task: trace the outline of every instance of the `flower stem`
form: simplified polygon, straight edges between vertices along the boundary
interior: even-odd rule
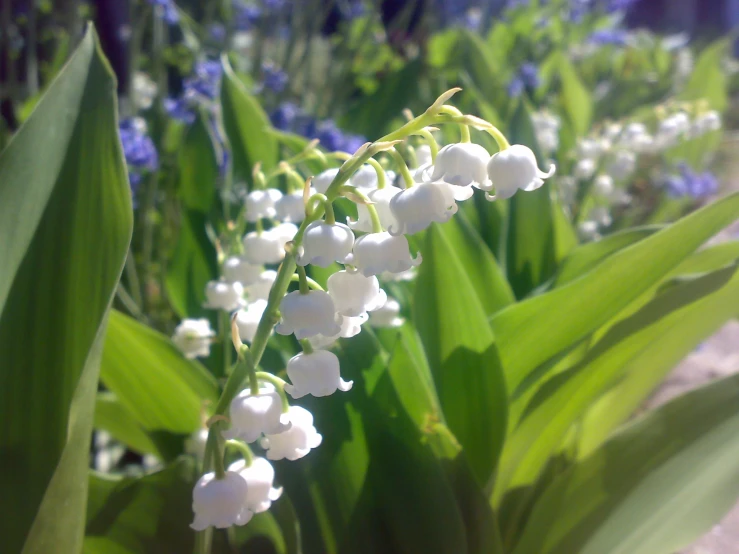
[[[217,479],[221,480],[225,478],[225,470],[223,462],[223,450],[220,443],[220,422],[216,422],[211,428],[208,437],[206,445],[206,454],[210,451],[214,471]]]
[[[323,287],[317,282],[311,278],[306,276],[306,281],[309,287],[313,290],[324,291]],[[301,278],[298,274],[294,274],[291,278],[291,282],[298,282],[299,284]],[[300,271],[300,267],[298,267],[298,271]]]
[[[374,205],[368,197],[360,190],[356,187],[348,185],[342,185],[339,192],[348,193],[358,196],[364,203],[369,213],[372,226],[372,233],[378,233],[382,232],[382,227],[379,215]]]
[[[436,157],[438,153],[439,149],[438,144],[432,134],[428,129],[423,129],[416,133],[424,138],[426,144],[430,147],[432,163],[435,163]]]
[[[378,161],[373,158],[369,158],[366,162],[374,168],[377,176],[377,182],[378,180],[377,188],[381,189],[385,188],[386,184],[386,174],[383,168]]]
[[[219,321],[220,325],[219,334],[222,340],[223,364],[223,369],[222,374],[223,376],[227,375],[232,364],[231,353],[232,348],[231,333],[231,329],[232,325],[229,313],[225,311],[219,314]]]
[[[280,378],[268,372],[259,371],[255,373],[259,380],[272,384],[280,396],[282,403],[282,412],[286,414],[290,407],[289,402],[284,389],[286,382]]]
[[[395,149],[391,149],[389,152],[393,158],[403,178],[407,188],[414,186],[415,182],[405,161],[399,152]]]
[[[225,447],[233,450],[237,450],[243,457],[245,462],[245,466],[247,467],[251,466],[254,457],[252,452],[248,445],[240,441],[234,440],[227,440],[225,443]]]
[[[313,347],[310,342],[310,341],[306,339],[303,339],[299,341],[303,351],[306,354],[312,354],[314,351]]]
[[[301,294],[306,295],[310,292],[310,288],[307,279],[306,271],[304,266],[297,266],[298,275],[299,289]],[[292,282],[292,276],[291,279]]]

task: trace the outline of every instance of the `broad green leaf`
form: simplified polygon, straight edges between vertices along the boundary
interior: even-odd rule
[[[208,214],[215,198],[216,188],[216,182],[219,176],[218,153],[214,141],[203,114],[198,114],[194,122],[187,130],[178,156],[179,178],[179,190],[185,207],[189,210],[195,210]]]
[[[587,243],[575,249],[564,259],[560,265],[554,281],[554,286],[558,287],[568,283],[579,277],[597,265],[611,255],[651,235],[662,227],[656,226],[629,229],[612,234],[599,240]]]
[[[554,209],[549,190],[551,185],[547,184],[533,192],[520,192],[510,199],[507,226],[506,267],[508,278],[517,297],[521,298],[548,279],[556,269],[556,232],[553,219]],[[511,122],[510,140],[514,143],[532,145],[542,168],[544,159],[539,152],[529,111],[524,102],[520,102]]]
[[[739,241],[734,240],[716,245],[700,250],[682,262],[672,273],[674,275],[703,273],[715,270],[719,268],[736,262],[739,258]]]
[[[217,398],[217,387],[214,379],[198,362],[184,358],[168,338],[119,312],[112,311],[106,336],[101,367],[101,379],[107,388],[115,393],[120,402],[147,431],[166,431],[182,434],[191,433],[200,428],[202,410],[205,402],[215,402]]]
[[[736,306],[739,301],[739,272],[732,266],[672,288],[657,297],[633,315],[615,324],[601,340],[593,346],[582,361],[555,376],[543,385],[529,403],[519,425],[506,442],[498,476],[500,488],[510,489],[533,482],[563,439],[570,426],[583,416],[596,400],[620,380],[634,372],[640,372],[663,375],[698,344],[736,314]]]
[[[90,27],[74,54],[0,157],[0,366],[0,494],[7,509],[0,523],[3,551],[30,554],[81,551],[87,484],[88,452],[106,314],[119,279],[131,236],[132,219],[130,194],[117,129],[117,103],[113,73],[100,50],[94,30]]]
[[[562,87],[561,96],[561,101],[565,111],[575,131],[578,136],[584,136],[590,128],[593,114],[593,101],[591,96],[577,73],[575,68],[567,56],[561,55],[559,63],[559,73]]]
[[[167,271],[165,282],[167,296],[174,311],[180,318],[195,317],[208,317],[213,311],[202,307],[205,302],[205,287],[209,281],[217,278],[218,272],[217,255],[215,249],[206,232],[206,216],[197,210],[182,210],[178,240]]]
[[[704,49],[696,62],[694,69],[688,82],[680,95],[680,99],[690,101],[707,100],[711,108],[722,112],[726,110],[728,103],[728,84],[726,72],[723,68],[724,64],[724,58],[727,54],[727,50],[731,42],[729,38],[722,38]]]
[[[739,377],[735,375],[689,393],[646,415],[622,430],[589,457],[575,465],[552,484],[537,504],[515,554],[572,554],[671,554],[681,550],[708,530],[735,504],[739,491]]]
[[[139,554],[186,553],[193,552],[194,533],[189,527],[193,517],[192,508],[192,488],[197,477],[194,459],[187,457],[182,457],[163,470],[141,477],[120,478],[96,473],[90,474],[90,501],[88,506],[84,554],[116,554],[120,551]]]
[[[483,308],[485,315],[489,316],[515,301],[515,297],[496,260],[483,240],[466,219],[458,215],[439,228],[439,232],[443,233],[445,237],[461,262]]]
[[[107,431],[112,437],[125,445],[132,450],[141,454],[158,454],[157,447],[138,422],[133,416],[112,393],[104,392],[97,395],[95,406],[94,425],[95,429]]]
[[[668,227],[610,256],[588,273],[564,286],[506,308],[491,319],[510,390],[514,390],[534,368],[604,324],[644,292],[659,282],[662,278],[708,239],[739,216],[739,194],[733,194],[699,210]]]
[[[440,227],[434,224],[426,233],[426,240],[422,250],[424,261],[420,268],[415,290],[414,309],[414,320],[424,345],[444,415],[450,429],[464,449],[474,473],[480,483],[486,483],[494,470],[505,435],[507,407],[506,388],[493,336],[481,304],[463,266]]]
[[[278,163],[278,147],[277,140],[271,132],[271,126],[267,116],[255,98],[250,95],[243,84],[233,71],[227,57],[222,56],[223,73],[220,97],[225,131],[231,148],[234,179],[252,183],[252,170],[256,163],[260,162],[263,170],[269,170]]]

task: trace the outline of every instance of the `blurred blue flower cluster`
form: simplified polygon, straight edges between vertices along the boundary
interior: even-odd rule
[[[627,31],[620,29],[601,29],[593,32],[588,38],[588,42],[600,46],[604,46],[608,45],[617,46],[626,46],[628,39],[628,35]]]
[[[508,86],[508,92],[510,96],[517,97],[521,95],[526,88],[533,89],[537,88],[540,83],[539,70],[535,63],[528,62],[521,65]]]
[[[158,169],[159,163],[157,151],[153,142],[147,133],[146,123],[140,118],[130,118],[122,120],[119,124],[119,133],[124,154],[129,171],[129,181],[133,193],[135,193],[144,175]]]
[[[718,191],[718,181],[715,175],[709,171],[698,173],[694,171],[685,163],[680,163],[678,166],[678,173],[670,176],[666,179],[665,184],[668,193],[674,197],[680,197],[689,196],[698,199],[709,197]]]
[[[176,24],[179,20],[179,15],[174,0],[147,0],[153,6],[157,13],[161,16],[163,20],[169,24]]]
[[[266,62],[262,64],[262,81],[258,88],[260,92],[264,90],[275,93],[279,93],[285,90],[289,80],[287,73],[271,62]]]
[[[207,60],[196,63],[193,69],[193,73],[183,81],[183,91],[179,97],[169,98],[164,101],[165,108],[170,117],[190,124],[194,119],[194,109],[199,105],[208,104],[214,101],[219,93],[222,70],[221,64],[217,61]]]
[[[246,31],[252,29],[258,22],[262,14],[261,9],[257,6],[248,3],[241,0],[234,0],[233,5],[233,19],[234,25],[237,30]]]
[[[311,139],[318,139],[323,147],[330,151],[343,151],[353,153],[367,141],[363,136],[346,133],[339,128],[333,120],[318,121],[306,113],[298,106],[290,102],[286,102],[281,104],[271,115],[272,124],[279,130],[295,133]]]

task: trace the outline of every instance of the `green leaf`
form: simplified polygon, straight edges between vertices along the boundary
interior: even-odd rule
[[[684,548],[708,530],[734,505],[739,494],[739,376],[735,375],[689,393],[646,415],[622,430],[591,456],[575,465],[552,484],[535,507],[515,554],[541,553],[546,554],[671,554]]]
[[[185,207],[190,210],[195,210],[208,214],[215,198],[216,184],[219,174],[218,155],[212,135],[202,113],[196,117],[195,121],[188,129],[186,133],[178,155],[179,179],[179,190]]]
[[[508,489],[531,483],[535,480],[570,428],[598,398],[624,377],[638,372],[642,373],[640,378],[649,380],[648,375],[664,375],[701,341],[714,332],[725,322],[736,314],[736,307],[739,302],[739,272],[732,266],[675,287],[658,296],[636,313],[614,325],[602,339],[593,346],[582,361],[554,376],[542,386],[529,403],[519,425],[507,441],[500,464],[499,484]],[[639,405],[630,401],[625,407],[617,409],[617,414],[625,415],[622,409],[631,411]],[[607,434],[611,428],[606,419],[601,431]]]
[[[20,128],[0,158],[0,408],[0,495],[8,509],[0,522],[3,551],[31,553],[76,552],[81,550],[90,434],[105,320],[125,259],[131,234],[132,220],[130,194],[117,130],[115,82],[111,69],[100,50],[94,30],[90,27],[70,61],[51,85],[26,123]]]
[[[218,277],[217,253],[206,232],[206,216],[198,211],[182,211],[178,241],[167,271],[165,282],[167,296],[174,311],[180,318],[195,317],[206,317],[213,312],[204,308],[206,283]]]
[[[159,430],[182,434],[193,432],[201,427],[201,411],[205,401],[213,402],[217,401],[217,386],[213,377],[198,362],[186,359],[174,346],[168,338],[119,312],[112,311],[106,336],[101,367],[101,378],[106,387],[116,394],[121,403],[147,431]]]
[[[536,191],[528,192],[520,192],[510,199],[507,227],[506,267],[508,278],[517,297],[523,297],[550,277],[556,269],[556,232],[553,219],[554,207],[550,194],[550,185],[545,185]],[[510,140],[515,144],[531,144],[541,166],[544,159],[539,152],[529,111],[524,102],[519,102],[511,124]]]
[[[665,275],[687,257],[709,238],[734,220],[739,213],[739,194],[734,194],[699,210],[668,227],[610,256],[588,273],[564,286],[509,307],[494,315],[491,322],[495,334],[510,390],[515,390],[534,368],[607,322],[631,302],[660,281]]]
[[[434,224],[427,232],[423,252],[424,262],[421,266],[415,290],[414,309],[414,320],[424,345],[442,408],[450,429],[463,447],[475,475],[480,483],[486,483],[494,470],[505,435],[507,411],[506,387],[492,333],[485,314],[465,269],[440,227]]]
[[[647,227],[632,228],[609,235],[600,240],[587,243],[573,250],[561,263],[554,281],[554,286],[558,287],[568,283],[579,277],[596,266],[611,255],[653,234],[661,228],[660,226],[649,226]]]
[[[249,94],[243,84],[234,73],[226,56],[222,57],[223,72],[220,97],[225,131],[231,148],[234,179],[252,183],[252,170],[257,162],[261,162],[263,171],[271,169],[278,163],[278,147],[277,140],[271,132],[271,126],[268,118],[256,99]]]
[[[578,75],[572,63],[566,56],[562,55],[559,62],[559,72],[562,88],[562,95],[561,100],[566,114],[577,136],[584,136],[590,128],[593,114],[593,101],[590,94]]]
[[[120,551],[141,554],[184,553],[193,551],[194,533],[188,526],[192,521],[192,489],[196,478],[194,460],[189,457],[182,457],[165,469],[142,477],[116,478],[92,472],[90,476],[90,500],[87,511],[87,523],[85,533],[85,554],[116,554]]]
[[[96,398],[94,420],[94,428],[108,432],[115,439],[119,441],[132,450],[141,454],[158,454],[157,447],[134,417],[120,402],[113,393],[99,393]]]
[[[723,68],[724,64],[724,59],[727,54],[727,50],[732,41],[728,38],[722,38],[705,48],[697,60],[692,74],[685,88],[679,96],[680,99],[689,101],[704,100],[708,101],[710,107],[721,112],[725,111],[728,105],[728,82],[726,73]]]

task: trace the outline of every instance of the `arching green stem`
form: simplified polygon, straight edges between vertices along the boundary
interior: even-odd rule
[[[309,286],[305,268],[304,266],[298,265],[297,267],[299,287],[300,293],[304,295],[308,294],[311,291]]]
[[[435,163],[436,159],[439,149],[438,144],[432,134],[428,129],[422,129],[415,134],[422,136],[426,144],[430,147],[431,157],[432,163]]]
[[[369,213],[372,226],[372,233],[378,233],[382,232],[382,227],[379,215],[374,205],[368,197],[360,190],[356,187],[348,185],[342,185],[339,191],[343,194],[349,194],[357,196],[363,202]]]
[[[415,182],[405,161],[399,152],[395,148],[388,151],[393,158],[395,162],[397,167],[403,178],[407,188],[414,186]]]
[[[289,410],[289,399],[284,391],[285,381],[271,373],[259,371],[256,374],[259,380],[272,384],[281,397],[282,405],[282,412],[285,413]]]
[[[311,278],[306,275],[305,279],[310,289],[321,291],[324,291],[323,287],[317,282]],[[300,283],[300,277],[298,274],[294,274],[291,278],[291,282],[296,282]],[[300,266],[298,266],[298,270],[300,273]]]
[[[244,443],[240,441],[234,440],[225,440],[225,446],[226,448],[238,451],[243,457],[245,462],[245,466],[247,467],[251,466],[254,457],[253,453],[249,447]]]
[[[378,184],[377,187],[379,189],[385,188],[386,184],[386,174],[384,169],[378,161],[373,158],[369,158],[367,161],[368,164],[372,166],[375,170],[377,177]]]

